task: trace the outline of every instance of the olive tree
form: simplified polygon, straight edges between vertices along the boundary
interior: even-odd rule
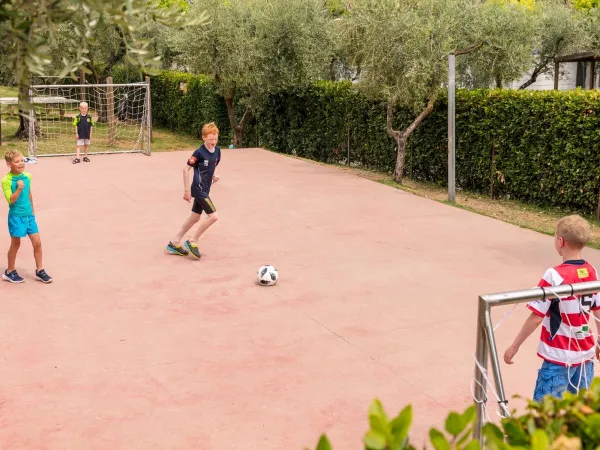
[[[244,128],[253,110],[262,96],[294,86],[299,86],[326,75],[331,59],[331,13],[324,8],[320,0],[217,0],[196,0],[192,5],[190,12],[204,9],[210,11],[211,21],[201,32],[193,27],[172,34],[172,45],[176,52],[175,61],[179,66],[196,73],[208,74],[214,78],[219,94],[223,96],[227,109],[230,125],[234,132],[234,146],[242,146]]]
[[[361,71],[359,87],[374,97],[383,97],[387,102],[387,133],[396,141],[397,151],[394,179],[398,182],[402,182],[407,141],[411,134],[434,109],[434,105],[447,79],[447,56],[452,53],[471,51],[481,46],[481,36],[477,33],[476,15],[478,7],[477,2],[465,0],[364,0],[352,5],[349,15],[344,19],[346,39],[355,42],[354,60],[360,63]],[[394,106],[406,107],[414,113],[413,120],[402,130],[394,129]]]

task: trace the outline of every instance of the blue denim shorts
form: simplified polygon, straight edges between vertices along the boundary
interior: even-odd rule
[[[541,368],[538,373],[533,399],[536,402],[540,402],[547,394],[557,398],[561,398],[567,390],[575,394],[581,389],[588,389],[594,375],[594,361],[589,361],[579,366],[571,367],[567,367],[544,361]]]
[[[8,215],[8,226],[10,237],[23,238],[27,236],[38,233],[38,227],[34,216],[16,216]]]

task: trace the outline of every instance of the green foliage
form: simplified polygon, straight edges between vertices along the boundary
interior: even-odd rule
[[[571,0],[571,4],[572,4],[574,8],[581,10],[589,10],[593,8],[596,8],[600,7],[600,0]]]
[[[458,90],[456,98],[456,182],[459,189],[483,193],[492,193],[495,198],[513,198],[544,206],[556,206],[585,213],[594,213],[597,207],[600,181],[600,93],[596,91],[566,91]],[[307,86],[278,92],[265,97],[257,106],[254,120],[248,124],[246,145],[258,145],[281,152],[328,163],[348,163],[352,165],[393,173],[396,158],[395,143],[386,133],[385,100],[371,100],[349,82],[318,81]],[[208,77],[170,72],[152,78],[153,120],[159,125],[196,135],[204,121],[216,120],[224,137],[231,134],[226,108],[212,80]],[[405,174],[414,180],[447,184],[447,103],[443,94],[437,102],[434,111],[412,135],[408,145]],[[394,112],[394,122],[404,128],[412,119],[412,112],[399,106]],[[187,94],[180,90],[180,82],[187,83]],[[348,144],[351,156],[348,162]]]
[[[510,417],[503,419],[499,424],[487,423],[482,430],[485,450],[598,450],[600,442],[600,378],[594,378],[589,390],[582,390],[576,395],[567,393],[561,400],[548,396],[540,403],[530,402],[524,414],[517,416],[515,410]],[[372,403],[368,413],[369,427],[363,440],[365,450],[416,450],[410,442],[409,433],[413,418],[412,408],[409,404],[393,420],[388,417],[380,401],[376,399]],[[476,415],[476,406],[471,406],[462,412],[450,412],[446,418],[443,432],[433,427],[429,432],[429,447],[438,450],[482,450],[482,446],[478,440],[473,439]],[[334,450],[326,435],[322,435],[315,450]]]
[[[223,145],[230,138],[231,132],[223,99],[217,93],[214,82],[206,76],[172,72],[161,72],[161,75],[151,77],[152,112],[154,124],[167,128],[173,131],[182,132],[201,139],[201,127],[208,122],[214,121],[220,130],[220,140]]]
[[[458,90],[456,100],[456,183],[459,188],[475,192],[492,193],[494,197],[508,197],[542,205],[563,207],[591,214],[597,207],[600,178],[600,94],[595,91],[570,91]],[[394,142],[386,133],[384,100],[370,100],[347,83],[319,82],[308,88],[272,96],[258,114],[260,146],[324,162],[347,162],[348,134],[350,145],[350,164],[393,173],[395,159]],[[446,184],[447,176],[447,104],[443,94],[436,104],[434,111],[412,135],[407,150],[405,174],[415,180]],[[411,112],[402,108],[395,108],[394,121],[402,126],[411,122]]]
[[[118,32],[119,41],[124,44],[125,62],[143,67],[154,67],[157,62],[151,50],[150,41],[143,35],[156,24],[178,27],[206,22],[208,16],[199,13],[193,17],[182,13],[176,4],[167,7],[158,7],[154,0],[39,0],[34,2],[26,0],[0,1],[0,23],[5,25],[0,41],[9,42],[14,46],[8,55],[10,67],[17,82],[22,86],[27,85],[30,75],[45,75],[52,60],[51,48],[57,41],[57,35],[61,26],[68,26],[72,32],[63,34],[60,47],[61,53],[59,76],[65,76],[72,73],[89,62],[90,47],[96,43],[96,27],[101,23],[113,25]]]

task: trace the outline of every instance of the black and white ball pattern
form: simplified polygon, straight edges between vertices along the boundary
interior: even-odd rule
[[[277,282],[278,278],[278,272],[274,266],[270,265],[264,265],[259,268],[257,275],[257,280],[259,284],[265,286],[269,286],[273,285]]]

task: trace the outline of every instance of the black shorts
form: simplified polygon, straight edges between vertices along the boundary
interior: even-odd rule
[[[197,214],[202,214],[203,210],[207,214],[212,214],[216,212],[216,209],[213,203],[209,197],[203,198],[204,197],[199,197],[194,199],[193,208],[192,206],[192,211]]]

